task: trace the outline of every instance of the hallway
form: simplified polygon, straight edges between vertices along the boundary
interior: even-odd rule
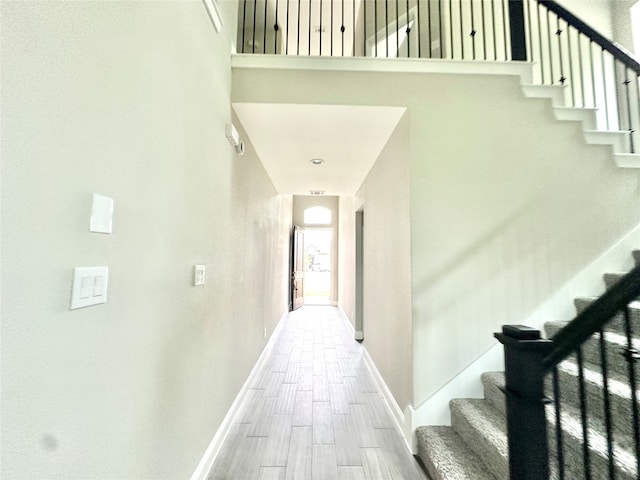
[[[353,335],[334,307],[311,307],[307,306],[289,314],[270,355],[249,392],[245,407],[238,415],[210,473],[209,480],[301,480],[305,479],[324,480],[420,480],[428,478],[408,451],[365,362],[361,345],[353,340]]]

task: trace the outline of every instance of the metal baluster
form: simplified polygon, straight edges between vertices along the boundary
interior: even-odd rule
[[[492,27],[493,41],[494,61],[497,61],[497,39],[496,28],[495,5],[495,1],[497,0],[491,0],[491,11]]]
[[[625,357],[628,363],[629,383],[631,391],[632,416],[634,431],[634,441],[636,465],[636,474],[640,478],[640,414],[638,405],[637,386],[637,382],[635,368],[635,364],[640,358],[640,353],[633,348],[633,334],[631,324],[631,315],[629,307],[627,306],[624,313],[625,325],[625,332],[627,344],[625,351]],[[636,86],[639,84],[636,81]]]
[[[289,22],[290,4],[290,0],[287,0],[287,5],[286,22],[286,26],[285,47],[285,54],[287,54],[288,56],[289,37]]]
[[[462,0],[459,0],[459,6],[460,26],[460,30],[461,52],[461,58],[463,61],[465,57],[464,52],[464,44],[463,17]]]
[[[274,54],[277,54],[277,44],[279,27],[278,24],[278,14],[279,2],[280,0],[276,0],[275,19],[274,28],[275,32],[274,39]]]
[[[333,36],[334,10],[334,0],[331,0],[330,5],[331,10],[330,23],[330,56],[333,56]]]
[[[322,33],[323,28],[322,21],[323,11],[322,4],[322,0],[319,0],[319,29],[318,33],[319,37],[319,56],[322,56]]]
[[[483,52],[483,56],[484,60],[487,60],[486,45],[486,36],[485,15],[485,10],[484,6],[485,0],[480,0],[481,9],[481,13],[482,23],[481,21],[482,29],[482,36]]]
[[[265,2],[264,17],[263,38],[263,54],[266,54],[266,50],[267,26],[268,6],[268,0],[264,0]]]
[[[312,4],[311,0],[309,0],[308,22],[308,56],[311,56],[311,48],[312,28]]]
[[[422,0],[417,0],[417,17],[418,39],[418,58],[421,58],[421,46],[422,42],[421,33],[421,27],[422,19],[420,9],[420,1]]]
[[[555,409],[555,414],[556,444],[559,476],[559,480],[564,480],[565,476],[564,471],[564,459],[563,438],[563,434],[561,418],[561,405],[560,398],[561,400],[560,392],[558,370],[557,365],[553,370],[553,385]]]
[[[431,0],[427,0],[427,7],[428,27],[429,25],[428,32],[428,44],[429,58],[432,58],[432,34],[431,29],[432,20],[431,11]]]
[[[560,85],[564,85],[568,78],[564,76],[564,63],[562,60],[562,30],[560,27],[560,17],[556,17],[556,35],[558,38],[558,60],[560,63]]]
[[[341,56],[344,56],[344,35],[345,31],[344,18],[344,0],[341,0]]]
[[[583,440],[582,444],[583,450],[583,460],[584,476],[585,480],[591,480],[590,450],[589,445],[588,417],[587,408],[587,400],[584,373],[584,365],[582,352],[582,348],[578,347],[576,354],[578,369],[578,376],[579,388],[581,421]]]
[[[389,56],[389,35],[388,28],[389,24],[388,15],[388,1],[390,0],[385,0],[385,42],[386,48],[385,57],[388,58]]]
[[[409,58],[411,57],[410,48],[410,40],[411,42],[410,33],[411,29],[410,26],[409,5],[409,0],[406,0],[406,7],[407,27],[407,31],[406,29],[407,35],[407,57]]]
[[[502,10],[503,30],[504,52],[504,60],[508,62],[508,53],[509,51],[507,43],[507,30],[506,7],[506,0],[502,0]]]
[[[532,30],[531,19],[531,9],[530,0],[526,0],[526,6],[525,10],[527,18],[528,33],[529,45],[528,49],[529,55],[529,59],[532,63],[534,61],[533,44]]]
[[[626,102],[628,121],[628,126],[630,145],[630,153],[635,153],[634,142],[633,135],[635,130],[634,130],[633,126],[631,108],[629,88],[630,81],[628,78],[628,70],[625,66],[625,79],[623,83],[625,86],[626,98]]]
[[[352,35],[353,47],[352,45],[353,54],[354,58],[356,54],[356,40],[355,33],[356,27],[355,29],[356,24],[355,5],[355,0],[352,3],[352,31],[353,29]],[[366,28],[365,26],[365,30],[366,32]],[[366,21],[365,24],[366,26]]]
[[[243,17],[242,38],[242,47],[241,52],[245,54],[245,40],[246,20],[246,8],[247,0],[243,0]]]
[[[450,42],[450,56],[449,58],[453,60],[454,58],[454,51],[453,18],[453,0],[449,0],[449,10]]]
[[[374,0],[374,33],[375,53],[375,57],[378,57],[378,48],[377,35],[378,31],[377,26],[377,19],[378,13],[377,4],[377,0]]]
[[[252,53],[255,53],[255,42],[256,28],[256,24],[257,0],[254,0],[253,19],[253,27],[252,48]]]
[[[469,0],[470,7],[471,23],[471,31],[470,35],[472,39],[472,59],[474,60],[476,59],[475,38],[476,33],[475,28],[474,10],[473,5],[473,0]]]
[[[573,74],[573,58],[571,44],[571,30],[569,25],[567,23],[566,27],[567,37],[567,49],[569,65],[569,83],[571,90],[572,106],[576,107],[577,103],[575,96],[576,94],[576,84],[575,77]]]
[[[297,34],[297,42],[296,40],[297,46],[297,53],[295,54],[299,55],[300,51],[300,18],[301,4],[301,0],[298,0],[298,11]]]
[[[364,19],[363,26],[364,24],[363,31],[364,36],[363,41],[363,47],[364,57],[366,57],[367,56],[367,52],[366,48],[367,40],[366,34],[367,20],[366,12],[367,10],[366,5],[367,7],[367,1],[363,2],[363,15]],[[354,31],[355,29],[355,9],[354,11]],[[355,51],[355,41],[354,43],[354,53]],[[354,1],[354,10],[355,8],[355,0]]]
[[[599,332],[600,354],[600,358],[603,381],[603,395],[604,403],[605,423],[607,439],[607,446],[609,465],[609,475],[610,479],[615,479],[615,466],[613,450],[613,429],[611,413],[611,408],[609,394],[609,381],[608,368],[606,354],[606,344],[603,330],[601,328]]]
[[[442,25],[442,0],[438,0],[438,17],[439,39],[439,44],[440,58],[443,58],[443,46]]]

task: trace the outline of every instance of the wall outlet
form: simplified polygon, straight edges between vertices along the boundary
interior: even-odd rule
[[[204,265],[194,265],[194,286],[200,286],[205,284],[206,276],[206,266]]]

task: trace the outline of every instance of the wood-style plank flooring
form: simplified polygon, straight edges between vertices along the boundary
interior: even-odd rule
[[[335,307],[307,307],[291,313],[286,320],[270,355],[248,393],[248,401],[238,415],[209,475],[209,480],[422,480],[428,478],[407,449],[386,405],[362,356],[362,346],[353,340],[353,336]]]

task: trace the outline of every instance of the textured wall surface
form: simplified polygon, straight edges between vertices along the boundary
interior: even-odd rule
[[[2,2],[2,290],[1,477],[8,479],[173,479],[190,477],[264,345],[263,328],[270,334],[287,307],[288,234],[291,222],[291,197],[278,196],[250,144],[244,157],[237,157],[225,139],[224,126],[230,119],[230,41],[235,35],[236,2],[220,2],[225,28],[217,35],[201,1],[129,2]],[[69,312],[72,267],[109,265],[111,271],[108,303]],[[115,199],[114,230],[110,236],[88,232],[92,192]],[[207,264],[207,285],[192,287],[193,264]]]

